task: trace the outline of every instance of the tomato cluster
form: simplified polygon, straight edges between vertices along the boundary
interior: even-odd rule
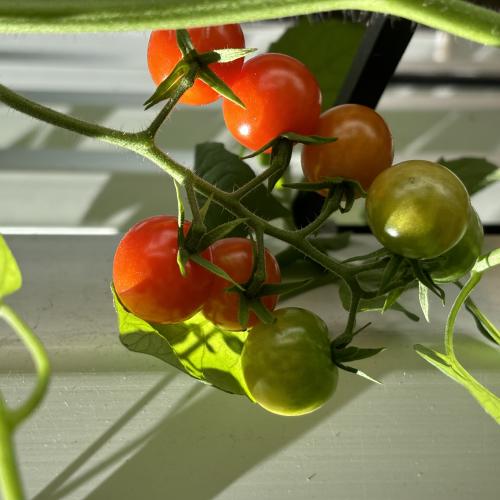
[[[113,281],[116,293],[125,307],[137,316],[149,322],[166,324],[183,322],[202,309],[205,316],[215,324],[226,330],[244,330],[238,319],[240,296],[239,292],[230,290],[232,283],[212,273],[205,268],[189,259],[185,266],[185,274],[181,274],[178,262],[178,227],[177,218],[172,216],[154,216],[138,223],[127,232],[116,249],[113,266]],[[202,252],[201,256],[224,271],[237,283],[244,285],[251,280],[254,265],[253,246],[250,240],[243,238],[225,238],[216,242]],[[264,283],[280,283],[281,277],[278,262],[266,248],[265,253],[265,265],[266,275]],[[261,302],[271,311],[275,308],[278,300],[277,294],[262,297]],[[258,321],[256,316],[252,313],[249,318],[247,327],[255,325]],[[183,231],[186,235],[190,226],[190,222],[184,222]]]
[[[368,223],[375,237],[389,250],[404,257],[421,261],[423,269],[437,283],[455,281],[471,269],[480,253],[483,239],[482,227],[463,184],[450,170],[438,164],[422,160],[408,161],[393,166],[393,143],[391,131],[382,117],[373,109],[357,104],[346,104],[333,107],[321,114],[321,92],[316,79],[303,63],[287,55],[267,53],[252,58],[243,64],[242,58],[225,64],[213,63],[209,67],[237,95],[244,107],[224,98],[222,109],[226,127],[240,144],[253,151],[261,150],[279,136],[288,133],[336,138],[335,142],[305,144],[301,157],[302,171],[309,182],[318,183],[343,178],[357,181],[367,193],[366,210]],[[180,322],[201,309],[207,319],[225,330],[241,330],[239,303],[247,298],[236,291],[232,283],[188,260],[185,276],[181,275],[177,263],[177,223],[173,217],[161,217],[147,220],[132,228],[119,245],[114,262],[114,284],[119,297],[127,308],[148,321],[163,323]],[[261,323],[253,312],[245,325],[250,329],[241,357],[243,375],[249,392],[258,403],[269,411],[283,415],[299,415],[313,411],[323,405],[335,390],[338,374],[332,356],[327,327],[320,318],[308,311],[295,307],[274,311],[275,323]],[[255,267],[253,246],[250,240],[242,238],[225,238],[213,244],[202,253],[203,257],[227,273],[235,283],[246,285],[251,282]],[[169,74],[181,58],[174,31],[154,31],[151,36],[148,51],[148,63],[152,78],[157,85]],[[195,48],[200,53],[223,48],[244,48],[244,38],[239,25],[223,26],[188,30]],[[220,95],[198,79],[182,98],[180,102],[197,105],[215,101]],[[280,271],[275,258],[265,250],[265,283],[280,283]],[[270,312],[276,307],[278,296],[272,295],[258,298]],[[328,197],[332,189],[322,189],[319,193]],[[340,196],[346,199],[350,196],[345,190]]]

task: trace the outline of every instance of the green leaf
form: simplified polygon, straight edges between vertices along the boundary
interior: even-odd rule
[[[500,399],[496,395],[492,393],[478,382],[460,365],[447,356],[424,346],[418,344],[413,347],[420,356],[443,373],[459,384],[466,388],[469,392],[490,416],[500,425]]]
[[[465,303],[466,310],[472,315],[478,329],[481,334],[490,341],[494,342],[500,346],[500,332],[498,328],[487,318],[477,306],[469,297]]]
[[[419,292],[419,301],[422,311],[427,322],[430,322],[429,315],[429,305],[428,292],[429,290],[426,285],[425,285],[420,281],[418,282]]]
[[[7,244],[2,236],[0,234],[0,299],[15,292],[21,288],[22,284],[22,276],[16,260]]]
[[[246,338],[246,332],[228,332],[217,327],[199,313],[183,323],[167,325],[151,324],[142,320],[125,310],[113,291],[114,302],[117,313],[121,341],[129,350],[151,355],[160,359],[194,377],[227,392],[248,396],[241,369],[240,357]]]
[[[483,158],[465,157],[452,160],[441,158],[437,162],[445,166],[457,175],[462,180],[470,196],[491,184],[500,180],[500,170],[497,166]]]
[[[222,144],[216,143],[203,143],[196,146],[194,170],[196,174],[212,184],[225,191],[232,192],[255,177],[254,171],[236,155],[226,150]],[[243,205],[257,215],[267,220],[289,215],[288,210],[282,205],[277,200],[272,194],[268,193],[265,187],[261,185],[248,194],[242,201]],[[231,213],[214,202],[209,207],[206,214],[205,221],[208,231],[235,218]],[[229,235],[242,236],[248,234],[248,229],[240,227]],[[201,204],[205,198],[198,194]]]
[[[269,46],[269,51],[283,53],[295,57],[304,63],[317,78],[323,97],[323,110],[331,107],[335,100],[350,68],[364,32],[364,26],[360,24],[354,24],[338,19],[330,19],[317,23],[312,23],[306,19],[301,19],[298,24],[288,29],[281,38]]]

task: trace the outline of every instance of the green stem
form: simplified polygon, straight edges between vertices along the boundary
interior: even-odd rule
[[[165,105],[145,131],[151,138],[155,137],[157,132],[168,116],[174,108],[184,93],[194,84],[196,71],[191,70],[187,75],[183,77],[180,83],[178,84],[172,97],[167,99],[167,101]]]
[[[9,422],[9,412],[3,401],[0,397],[0,490],[5,500],[20,500],[24,498],[22,484],[17,467],[12,433],[13,429]]]
[[[130,149],[132,144],[136,145],[141,143],[143,133],[128,133],[105,127],[69,116],[30,100],[14,92],[7,87],[0,84],[0,101],[18,111],[34,118],[79,134],[98,139],[119,146]]]
[[[304,238],[313,233],[317,231],[330,216],[338,209],[342,196],[343,190],[339,188],[340,189],[335,189],[331,196],[325,201],[317,218],[309,224],[296,232],[300,237]]]
[[[247,288],[247,295],[250,297],[254,296],[258,291],[264,282],[266,277],[265,258],[264,233],[261,228],[257,228],[255,232],[256,238],[256,246],[254,254],[255,263],[251,281]]]
[[[491,9],[484,8],[464,0],[235,0],[229,3],[224,0],[166,0],[160,1],[150,0],[127,2],[125,7],[123,0],[88,0],[84,3],[71,0],[52,0],[48,2],[30,2],[29,9],[24,3],[17,0],[3,0],[0,6],[0,30],[8,33],[124,31],[156,29],[171,29],[254,21],[338,10],[363,10],[395,15],[484,44],[500,45],[500,14]]]
[[[0,303],[0,315],[12,328],[20,338],[30,353],[35,365],[37,373],[37,381],[34,389],[28,398],[19,408],[9,411],[11,421],[14,426],[18,425],[30,415],[40,403],[46,392],[50,377],[50,364],[44,346],[29,327],[10,307],[3,303]]]
[[[264,233],[290,244],[325,268],[346,281],[350,287],[359,290],[359,286],[353,275],[350,267],[327,255],[313,246],[300,232],[279,228],[264,220],[242,205],[232,194],[221,190],[196,175],[189,169],[172,160],[168,155],[156,147],[149,134],[144,132],[134,133],[128,133],[110,129],[76,119],[29,100],[0,85],[0,101],[30,116],[63,128],[119,145],[149,159],[167,173],[180,184],[191,183],[194,189],[207,197],[211,198],[236,216],[248,220],[248,225],[255,230],[260,228]]]

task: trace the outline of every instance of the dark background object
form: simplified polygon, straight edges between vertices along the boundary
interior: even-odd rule
[[[405,19],[381,15],[376,15],[371,18],[349,72],[334,104],[355,103],[375,108],[389,82],[415,31],[416,24]],[[323,204],[323,197],[314,192],[304,192],[297,194],[292,207],[294,221],[298,228],[306,225],[317,217]]]

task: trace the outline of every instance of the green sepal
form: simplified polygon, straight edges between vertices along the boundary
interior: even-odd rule
[[[286,171],[290,163],[293,149],[293,144],[287,139],[280,137],[276,142],[271,151],[270,166],[274,171],[268,179],[267,185],[267,189],[269,193],[273,190],[276,184],[282,177]]]
[[[235,93],[231,90],[227,84],[210,69],[206,66],[199,69],[197,77],[219,94],[228,100],[239,106],[244,109],[246,109],[244,104]]]
[[[233,280],[231,276],[222,269],[211,262],[209,260],[205,259],[198,254],[190,254],[189,259],[207,270],[213,274],[229,282],[240,291],[244,291],[244,288],[240,284]]]
[[[333,142],[337,140],[337,138],[330,137],[326,137],[314,135],[304,135],[298,134],[291,132],[286,132],[274,138],[270,141],[256,150],[242,157],[242,159],[248,159],[259,155],[263,153],[269,149],[273,147],[280,138],[285,138],[289,140],[294,143],[311,144],[323,144]]]
[[[381,292],[386,289],[386,288],[394,279],[401,265],[403,260],[402,256],[396,254],[392,254],[386,266],[385,266],[381,281],[379,287],[379,291]]]
[[[354,193],[366,198],[366,192],[359,183],[358,181],[351,179],[340,177],[333,177],[317,182],[284,183],[282,186],[287,188],[305,191],[317,191],[327,189],[333,190],[341,184],[345,183],[349,186],[354,189]]]
[[[189,64],[184,60],[180,60],[169,75],[159,84],[155,91],[143,104],[146,110],[147,110],[162,101],[171,98],[175,93],[183,78],[187,78],[191,69]],[[189,84],[186,80],[185,85]],[[190,86],[194,83],[194,79]]]
[[[412,259],[408,259],[411,264],[415,277],[418,281],[424,285],[432,292],[442,301],[443,305],[445,304],[445,294],[444,290],[433,282],[431,277],[427,270],[422,267],[420,262]]]
[[[249,307],[256,315],[262,323],[270,324],[274,323],[276,319],[274,315],[263,305],[259,298],[254,298],[249,300]]]
[[[200,249],[204,249],[219,240],[223,238],[234,231],[237,227],[248,222],[249,218],[237,218],[224,223],[209,231],[201,238],[199,245]]]
[[[349,346],[341,349],[332,349],[332,359],[336,362],[343,363],[350,362],[371,357],[387,349],[385,347],[379,348],[361,348],[353,346]]]
[[[260,297],[272,295],[279,295],[292,292],[297,289],[302,287],[312,281],[310,278],[305,280],[296,281],[281,283],[266,283],[261,286],[256,296]]]
[[[242,328],[242,330],[246,330],[248,326],[250,310],[249,307],[249,302],[247,298],[243,294],[239,293],[239,302],[238,317],[238,321]]]
[[[184,57],[188,56],[191,52],[195,50],[192,41],[188,32],[186,29],[177,29],[176,32],[176,36],[177,44],[181,53]]]
[[[258,48],[229,48],[225,49],[215,49],[209,52],[203,53],[198,56],[199,61],[205,64],[220,63],[225,63],[233,61],[242,58],[251,53],[255,52]]]
[[[418,281],[418,285],[419,291],[418,293],[419,301],[425,319],[428,323],[430,322],[429,315],[429,299],[428,294],[429,288],[424,284],[420,281]]]
[[[353,373],[368,380],[377,384],[381,385],[381,382],[371,377],[364,372],[360,370],[350,366],[345,365],[341,363],[335,363],[335,365],[342,369],[351,373]]]

